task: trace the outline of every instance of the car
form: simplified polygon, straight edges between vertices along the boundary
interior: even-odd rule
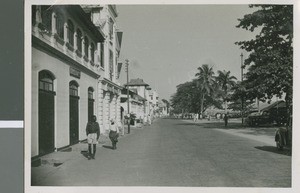
[[[248,115],[246,121],[250,126],[256,126],[264,124],[271,124],[282,125],[286,123],[287,121],[287,113],[284,101],[278,101],[261,110],[260,112],[253,112]]]

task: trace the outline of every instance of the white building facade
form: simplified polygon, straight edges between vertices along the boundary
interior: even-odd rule
[[[98,98],[104,98],[98,101],[98,118],[100,126],[100,131],[104,134],[108,134],[109,124],[111,119],[115,119],[118,124],[121,122],[121,108],[120,104],[121,92],[122,87],[120,85],[119,80],[119,76],[122,64],[119,61],[122,39],[122,33],[117,28],[116,19],[118,15],[117,11],[116,6],[112,5],[84,5],[82,7],[86,13],[90,16],[91,20],[98,29],[103,32],[105,36],[105,40],[99,49],[102,50],[100,54],[103,59],[103,65],[100,67],[103,72],[103,76],[99,80],[101,84],[98,84]]]
[[[104,35],[90,20],[80,6],[73,5],[45,6],[32,6],[32,113],[32,126],[31,131],[32,157],[46,154],[67,146],[74,144],[86,138],[85,128],[90,117],[95,113],[99,118],[99,107],[97,104],[103,101],[98,96],[102,93],[98,91],[99,83],[99,78],[104,76],[104,72],[101,68],[100,49],[105,39]]]

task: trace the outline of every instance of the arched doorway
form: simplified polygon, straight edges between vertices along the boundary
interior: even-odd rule
[[[92,115],[94,115],[94,98],[93,94],[94,90],[92,87],[89,87],[88,90],[88,121],[92,121],[91,120]]]
[[[39,135],[38,133],[39,139],[38,138],[39,144],[39,155],[43,155],[54,151],[54,128],[55,112],[54,105],[56,92],[55,94],[54,89],[54,85],[53,83],[55,78],[51,72],[44,70],[40,72],[39,73],[39,87],[38,110],[38,119]]]
[[[75,81],[71,81],[69,84],[70,105],[69,109],[70,121],[70,126],[69,130],[70,130],[69,134],[70,138],[70,145],[77,143],[79,140],[79,99],[78,90],[79,86],[77,82]]]

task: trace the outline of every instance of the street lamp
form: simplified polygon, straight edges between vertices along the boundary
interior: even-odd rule
[[[129,79],[129,61],[127,58],[125,61],[126,66],[127,78],[127,87],[126,85],[127,91],[127,109],[129,117],[128,120],[127,125],[128,123],[128,135],[130,132],[130,113],[129,98],[129,87],[128,89],[129,85],[128,87]]]
[[[242,90],[241,102],[241,106],[242,110],[241,115],[242,113],[242,126],[244,123],[244,109],[243,104],[244,106],[243,102],[244,104],[243,98],[243,94],[244,94]],[[241,86],[244,86],[242,85],[243,81],[243,53],[241,53],[240,57],[241,55]]]

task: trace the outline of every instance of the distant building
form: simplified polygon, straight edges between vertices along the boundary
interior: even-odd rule
[[[152,116],[156,116],[159,110],[159,96],[157,91],[155,90],[151,90],[153,89],[149,90],[150,106],[150,111]]]
[[[143,107],[143,115],[142,117],[147,114],[148,111],[149,113],[149,105],[147,99],[147,97],[149,85],[143,81],[143,79],[138,78],[136,79],[132,79],[126,84],[124,86],[129,89],[132,90],[136,91],[136,94],[140,96],[146,100]]]
[[[121,115],[123,120],[124,116],[129,114],[134,114],[136,117],[136,119],[143,119],[145,114],[145,110],[144,112],[145,107],[145,103],[147,100],[138,94],[136,90],[129,90],[129,108],[130,112],[128,112],[128,104],[127,89],[125,88],[122,89],[121,102]]]

